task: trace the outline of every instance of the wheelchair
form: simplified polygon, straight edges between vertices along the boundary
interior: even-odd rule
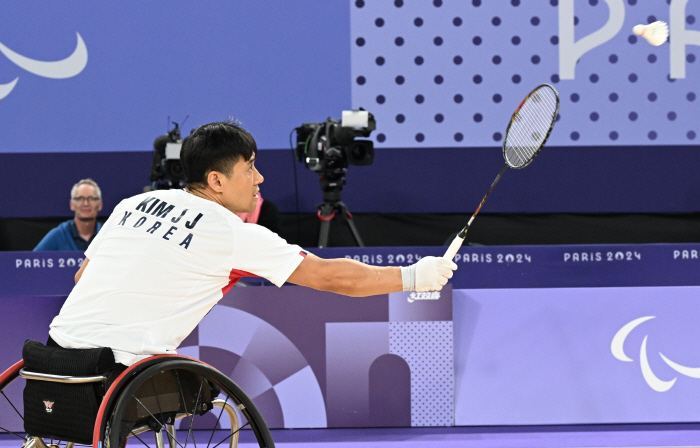
[[[26,371],[23,361],[19,361],[0,375],[0,445],[8,445],[9,439],[14,439],[25,448],[70,448],[91,443],[85,437],[58,441],[50,430],[38,428],[35,434],[24,433],[23,392],[27,380],[83,385],[91,383],[105,387],[95,421],[82,423],[84,431],[94,448],[124,448],[128,441],[130,447],[142,445],[160,448],[169,448],[204,447],[212,448],[225,447],[234,448],[240,443],[255,443],[264,448],[274,448],[274,443],[267,425],[252,401],[231,379],[212,367],[198,360],[178,355],[156,355],[131,365],[108,384],[106,376],[93,376],[79,377],[52,375]],[[47,413],[51,413],[54,402],[44,401]]]

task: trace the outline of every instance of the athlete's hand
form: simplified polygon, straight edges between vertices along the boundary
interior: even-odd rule
[[[420,292],[431,291],[439,291],[453,275],[453,271],[457,269],[457,265],[453,262],[442,257],[424,257],[416,263],[410,266],[401,268],[403,287],[403,291],[416,291]]]

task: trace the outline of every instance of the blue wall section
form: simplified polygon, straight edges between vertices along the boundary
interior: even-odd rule
[[[150,151],[154,138],[166,132],[167,118],[178,121],[190,115],[184,129],[188,131],[200,124],[236,117],[255,135],[260,148],[287,148],[289,131],[303,122],[320,121],[350,108],[350,76],[349,5],[343,1],[303,1],[267,0],[263,2],[229,1],[179,1],[175,2],[105,1],[42,2],[21,0],[4,2],[0,23],[0,43],[19,54],[36,60],[53,61],[67,58],[76,47],[76,31],[83,38],[88,54],[87,66],[78,75],[64,79],[52,79],[32,74],[0,55],[0,85],[19,79],[9,96],[0,100],[0,121],[4,124],[1,152]]]
[[[304,122],[319,122],[355,105],[376,112],[378,127],[372,138],[384,135],[372,167],[350,167],[343,199],[353,212],[472,213],[501,166],[500,144],[491,133],[503,130],[517,100],[537,82],[557,80],[559,9],[550,2],[538,5],[507,1],[501,10],[489,2],[375,2],[338,0],[178,1],[167,2],[103,1],[50,2],[6,0],[0,21],[0,120],[3,124],[0,145],[0,187],[4,192],[0,217],[68,216],[68,190],[79,178],[92,177],[104,188],[106,215],[120,199],[140,192],[148,182],[153,140],[168,129],[167,118],[178,121],[189,115],[184,131],[203,123],[236,116],[255,137],[261,150],[258,164],[265,177],[263,196],[274,201],[282,212],[313,212],[322,195],[316,175],[297,163],[296,184],[289,146],[290,130]],[[669,79],[668,46],[652,47],[641,39],[630,39],[631,24],[667,18],[668,4],[661,2],[626,2],[624,25],[610,41],[582,56],[575,79],[555,82],[562,95],[561,121],[555,127],[550,144],[527,170],[507,173],[483,210],[487,213],[678,213],[699,211],[700,189],[696,173],[700,154],[685,130],[696,129],[699,103],[695,98],[698,46],[687,45],[687,71],[685,79]],[[10,51],[39,61],[61,61],[76,50],[77,32],[86,44],[87,64],[76,76],[53,80],[13,58]],[[610,11],[605,2],[575,1],[578,40],[602,26]],[[600,99],[614,88],[634,92],[614,104]],[[689,4],[685,24],[689,31],[696,25],[697,5]],[[649,123],[654,123],[659,139],[648,140]],[[613,123],[621,137],[613,142],[607,136]],[[659,101],[649,102],[646,91],[653,85]],[[531,53],[541,55],[541,63],[531,63]],[[415,103],[415,93],[425,95],[425,103]],[[452,99],[456,91],[464,96],[459,105]],[[573,131],[581,132],[581,140],[570,140]],[[417,53],[426,59],[420,66],[414,61]],[[407,114],[403,123],[396,122],[397,113]],[[638,73],[639,81],[629,82],[630,73]],[[415,133],[425,133],[424,141],[416,142]],[[433,80],[436,74],[446,77],[439,85]],[[456,130],[465,135],[461,142],[454,139]],[[493,64],[495,50],[504,61]],[[473,121],[475,111],[483,115],[483,121]],[[515,68],[522,82],[511,81]],[[403,84],[396,83],[397,73],[405,77]],[[630,110],[640,117],[630,122]],[[484,79],[477,85],[474,72]],[[494,104],[494,92],[503,98]],[[593,71],[601,78],[591,82]]]

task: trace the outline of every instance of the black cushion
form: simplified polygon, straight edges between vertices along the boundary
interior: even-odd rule
[[[26,433],[35,436],[85,444],[92,444],[92,433],[104,388],[103,382],[78,384],[68,384],[28,379],[24,391],[24,425]],[[23,349],[24,370],[31,372],[70,376],[83,376],[106,375],[116,367],[111,348],[81,349],[66,349],[59,347],[48,347],[36,341],[26,340]]]

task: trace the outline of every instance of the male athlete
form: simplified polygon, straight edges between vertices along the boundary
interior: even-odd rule
[[[240,277],[260,275],[280,287],[286,282],[350,296],[365,296],[412,290],[422,291],[441,290],[458,266],[451,261],[436,257],[424,257],[416,264],[406,267],[377,267],[346,259],[321,259],[284,240],[264,227],[244,223],[234,214],[254,211],[262,177],[254,165],[258,149],[253,137],[239,126],[229,123],[212,123],[201,126],[182,142],[181,158],[188,190],[163,190],[146,193],[124,200],[118,205],[85,253],[85,260],[75,277],[76,285],[50,327],[50,338],[63,348],[111,347],[117,362],[127,366],[155,354],[174,353],[181,342]]]

